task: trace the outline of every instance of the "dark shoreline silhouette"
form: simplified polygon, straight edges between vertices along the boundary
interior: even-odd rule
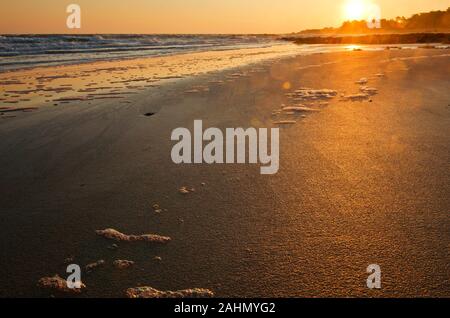
[[[282,40],[291,41],[297,44],[369,44],[416,44],[437,43],[450,44],[450,33],[412,33],[410,34],[382,34],[360,35],[332,36],[313,36],[309,37],[301,36],[291,36],[283,37]]]

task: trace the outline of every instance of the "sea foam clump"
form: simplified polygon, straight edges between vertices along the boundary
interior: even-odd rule
[[[129,298],[210,298],[214,297],[214,293],[207,289],[197,289],[199,288],[174,291],[161,291],[151,287],[138,287],[134,288],[130,288],[126,290],[126,296]]]
[[[133,261],[125,260],[115,260],[113,264],[115,268],[120,269],[126,269],[132,267],[135,263]]]
[[[363,85],[368,83],[368,79],[366,78],[362,78],[355,82],[356,84]]]
[[[302,106],[286,106],[288,107],[283,107],[282,110],[286,112],[320,112],[320,110],[311,108],[310,107]]]
[[[378,93],[378,89],[372,87],[362,86],[361,88],[360,86],[360,90],[363,94],[364,93],[368,95],[376,95]]]
[[[38,282],[38,286],[42,288],[55,290],[56,291],[66,293],[78,294],[82,292],[82,290],[86,288],[86,284],[80,283],[80,288],[69,288],[67,284],[67,281],[59,276],[60,275],[56,275],[52,277],[45,277],[41,278]]]
[[[302,88],[298,89],[292,93],[288,93],[287,96],[294,99],[296,101],[309,101],[324,100],[328,100],[333,98],[337,95],[337,91],[329,89],[317,89],[305,88]]]
[[[89,264],[85,266],[85,269],[87,273],[89,273],[95,270],[100,267],[104,266],[107,263],[103,260],[99,260],[99,261],[92,263]]]
[[[167,243],[172,240],[170,237],[162,236],[154,234],[134,235],[127,235],[120,232],[114,229],[107,229],[103,230],[97,230],[96,233],[101,236],[105,238],[121,242],[127,242],[142,241],[154,243]]]
[[[358,93],[360,94],[345,95],[343,98],[343,100],[356,101],[363,101],[369,99],[369,95],[364,93]]]

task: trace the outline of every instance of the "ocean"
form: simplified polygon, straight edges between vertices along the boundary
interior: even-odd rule
[[[286,42],[278,41],[274,36],[248,35],[0,35],[0,68],[4,71],[14,70],[39,66],[51,66],[81,63],[95,61],[167,55],[201,51],[222,50],[270,46]]]

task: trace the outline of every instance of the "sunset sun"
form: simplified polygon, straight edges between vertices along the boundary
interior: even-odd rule
[[[366,11],[366,7],[367,5],[364,0],[349,0],[344,6],[344,18],[347,20],[359,20],[364,19]]]

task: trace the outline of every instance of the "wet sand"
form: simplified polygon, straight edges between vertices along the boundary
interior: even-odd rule
[[[209,51],[157,57],[92,62],[72,65],[64,65],[52,67],[40,67],[15,71],[0,72],[0,112],[17,112],[29,107],[44,106],[57,106],[73,102],[84,102],[89,105],[95,100],[104,99],[123,99],[128,96],[168,82],[230,68],[245,64],[255,63],[297,53],[301,50],[301,47],[293,44],[286,44],[266,47]],[[342,46],[343,51],[347,48]]]
[[[82,277],[86,288],[77,297],[124,297],[130,288],[148,286],[158,291],[180,291],[201,288],[217,296],[310,297],[364,296],[375,297],[450,296],[450,77],[450,55],[448,50],[419,50],[361,51],[281,58],[146,88],[118,99],[68,100],[58,107],[44,106],[29,112],[4,112],[0,121],[0,162],[1,218],[0,297],[49,296],[56,293],[37,287],[42,277],[65,276],[66,263],[103,265]],[[171,160],[171,131],[178,127],[192,128],[194,119],[202,119],[205,127],[280,127],[280,172],[272,176],[261,176],[257,165],[174,165]],[[383,287],[378,292],[366,288],[366,266],[379,263],[383,272]],[[167,244],[151,244],[143,233],[171,239]],[[118,240],[109,240],[95,231],[116,228]],[[118,270],[115,261],[133,262],[132,266]]]

